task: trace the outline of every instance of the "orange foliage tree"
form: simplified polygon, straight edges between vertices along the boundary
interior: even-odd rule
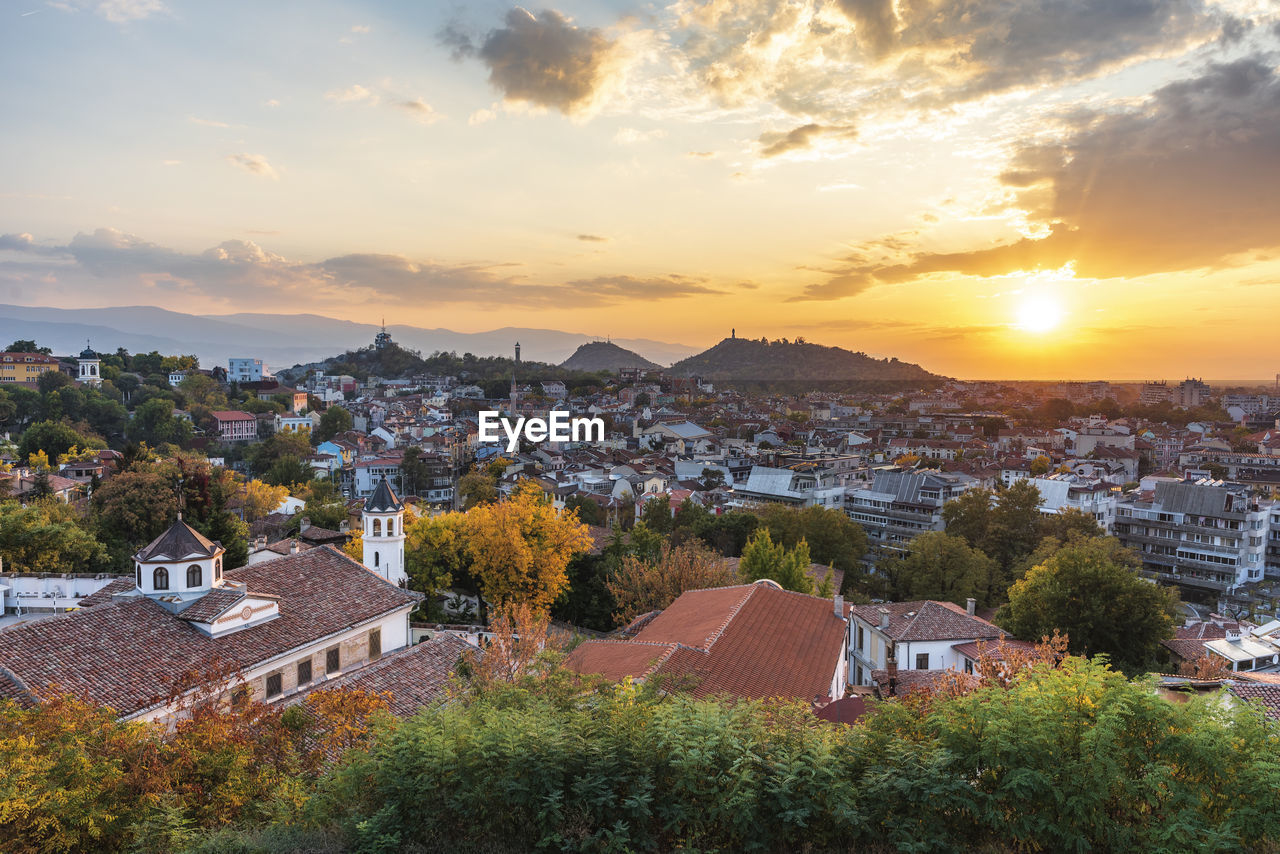
[[[509,499],[500,503],[476,506],[466,514],[465,549],[472,562],[471,571],[477,579],[483,598],[497,605],[524,601],[537,610],[547,610],[568,584],[567,567],[573,556],[588,549],[593,542],[588,529],[573,513],[559,513],[543,499],[541,491],[532,480],[520,482]]]

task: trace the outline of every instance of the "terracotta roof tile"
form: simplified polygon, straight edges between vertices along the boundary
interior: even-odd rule
[[[1257,702],[1262,706],[1265,716],[1273,720],[1280,720],[1280,685],[1264,684],[1237,684],[1228,686],[1231,693],[1244,701]]]
[[[0,630],[0,667],[9,671],[28,691],[38,693],[55,687],[88,695],[94,702],[114,708],[121,716],[137,713],[162,700],[177,675],[202,670],[221,662],[240,670],[413,603],[421,596],[391,584],[333,548],[324,547],[261,564],[226,571],[226,579],[243,582],[251,592],[280,598],[280,616],[215,639],[144,596],[117,597],[73,612]],[[107,590],[132,589],[133,580],[125,577],[89,599],[102,600]]]
[[[443,697],[463,653],[474,648],[455,635],[443,631],[431,639],[384,656],[374,663],[319,684],[302,695],[318,690],[360,690],[375,694],[386,692],[392,694],[388,710],[400,717],[408,716]]]
[[[827,693],[841,659],[846,623],[834,614],[831,601],[779,589],[766,581],[755,584],[686,592],[644,627],[633,641],[588,641],[576,647],[565,663],[580,672],[601,673],[612,679],[653,675],[674,679],[674,686],[698,696],[722,694],[749,698],[798,697],[807,699]]]
[[[984,638],[994,639],[1007,635],[1002,629],[987,621],[967,613],[965,609],[952,603],[927,600],[853,606],[852,613],[873,626],[879,626],[881,608],[888,610],[890,616],[888,628],[881,631],[895,641],[961,640]]]

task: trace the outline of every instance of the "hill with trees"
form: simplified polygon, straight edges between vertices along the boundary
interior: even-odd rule
[[[801,338],[794,340],[742,339],[726,338],[710,349],[676,363],[669,369],[674,376],[698,376],[711,380],[740,382],[813,381],[934,381],[944,379],[914,364],[902,362],[895,358],[877,359],[861,352],[854,352],[841,348],[810,343]]]
[[[489,397],[505,397],[512,375],[522,384],[553,380],[563,381],[570,390],[604,386],[611,380],[608,371],[589,371],[533,361],[516,362],[511,357],[481,356],[470,353],[436,352],[427,356],[393,343],[380,350],[371,346],[349,351],[318,362],[295,366],[278,372],[278,377],[294,383],[316,369],[335,375],[345,374],[360,380],[376,377],[387,379],[404,379],[419,375],[457,376],[462,382],[481,385]]]
[[[561,363],[560,367],[577,371],[597,372],[601,371],[616,373],[625,368],[658,369],[660,366],[638,354],[607,341],[595,341],[582,344],[569,359]]]

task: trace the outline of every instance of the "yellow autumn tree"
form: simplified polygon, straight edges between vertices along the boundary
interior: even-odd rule
[[[244,485],[243,496],[243,510],[245,522],[254,522],[272,513],[289,495],[289,487],[281,486],[275,486],[256,479],[251,479]]]
[[[496,605],[523,602],[538,610],[546,610],[568,584],[567,566],[573,556],[588,549],[593,542],[587,527],[571,513],[560,513],[544,500],[540,488],[530,479],[519,483],[509,499],[503,502],[475,507],[465,515],[466,551],[472,562],[471,569],[486,600]]]

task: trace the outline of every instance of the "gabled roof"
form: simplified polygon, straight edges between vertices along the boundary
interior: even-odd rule
[[[445,696],[449,683],[464,652],[471,650],[479,652],[457,636],[443,631],[431,639],[384,656],[378,661],[333,679],[318,683],[304,695],[316,690],[359,690],[373,694],[390,693],[389,711],[396,716],[407,716]]]
[[[135,560],[143,562],[179,560],[195,554],[204,557],[213,557],[222,551],[221,547],[205,537],[182,520],[178,518],[170,528],[137,553]]]
[[[851,614],[879,629],[881,607],[889,612],[888,628],[879,630],[894,641],[915,641],[997,639],[1007,634],[992,623],[967,613],[965,609],[949,602],[920,600],[904,602],[852,606]]]
[[[329,546],[225,572],[226,579],[243,583],[256,596],[280,598],[279,617],[213,638],[146,596],[124,596],[62,615],[25,623],[0,630],[0,674],[6,673],[16,687],[2,690],[36,696],[55,689],[84,695],[95,704],[112,707],[120,716],[133,716],[164,701],[176,678],[223,664],[239,671],[418,602],[422,595],[401,589]],[[133,578],[123,578],[108,587],[119,593],[132,588]]]
[[[380,481],[373,494],[366,499],[364,509],[368,512],[399,512],[405,507],[391,488],[385,476]]]
[[[846,623],[834,613],[832,601],[780,589],[769,581],[747,585],[688,591],[646,624],[632,641],[588,641],[575,648],[565,663],[579,672],[604,674],[607,678],[663,676],[672,680],[671,686],[699,697],[722,694],[751,698],[791,697],[809,699],[828,694],[842,655]]]

